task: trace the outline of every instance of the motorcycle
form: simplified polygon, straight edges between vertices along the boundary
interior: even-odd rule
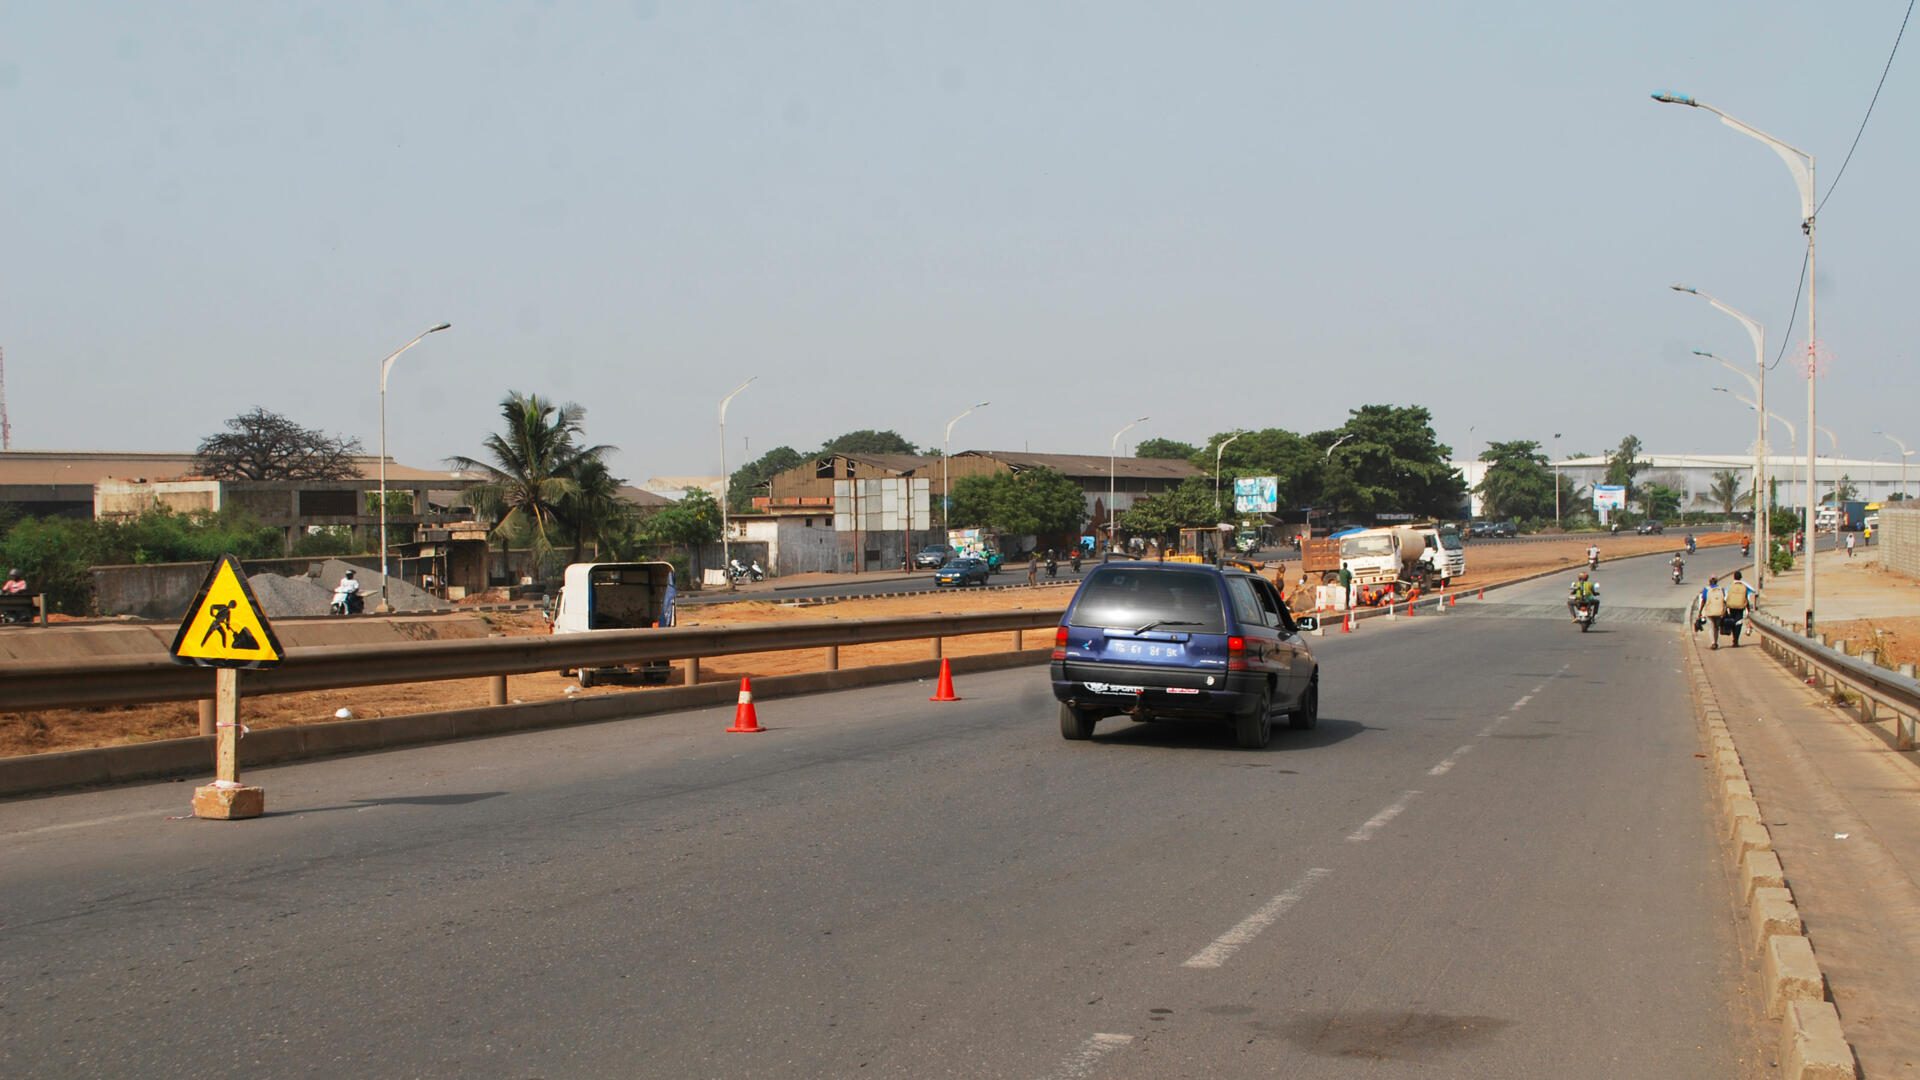
[[[766,574],[755,559],[750,565],[741,563],[737,558],[731,560],[728,569],[729,578],[736,584],[762,581]]]
[[[1589,630],[1596,617],[1596,606],[1591,600],[1576,600],[1574,607],[1574,619],[1583,633]]]
[[[1049,556],[1046,560],[1045,565],[1048,578],[1052,579],[1057,578],[1058,562],[1055,557]]]
[[[1751,548],[1750,543],[1743,542],[1741,546],[1741,556],[1744,558],[1749,557],[1751,553]]]
[[[1599,563],[1599,557],[1596,555],[1590,555],[1588,561],[1589,572],[1597,571]]]
[[[354,615],[362,613],[364,609],[364,600],[361,594],[357,592],[336,592],[330,605],[330,613],[335,616]]]
[[[1697,552],[1697,545],[1694,537],[1688,536],[1686,540],[1686,550],[1687,554],[1692,555]]]
[[[1671,569],[1671,576],[1673,584],[1677,585],[1681,584],[1684,574],[1684,567],[1679,564],[1674,564]]]
[[[1081,556],[1077,547],[1069,559],[1069,564],[1070,568],[1074,573],[1078,573],[1081,568]]]

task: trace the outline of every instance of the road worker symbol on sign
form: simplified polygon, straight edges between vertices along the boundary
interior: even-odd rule
[[[281,661],[283,652],[236,559],[227,555],[214,567],[196,597],[173,642],[171,653],[177,663],[216,667],[255,668],[268,667]]]

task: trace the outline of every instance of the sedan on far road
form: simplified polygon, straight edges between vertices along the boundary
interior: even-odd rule
[[[946,563],[951,557],[953,553],[946,545],[931,545],[922,549],[913,556],[913,564],[915,568],[924,569],[936,569]]]
[[[935,578],[936,586],[963,586],[973,582],[984,585],[989,583],[991,571],[986,562],[972,558],[959,558],[948,563],[937,571]]]

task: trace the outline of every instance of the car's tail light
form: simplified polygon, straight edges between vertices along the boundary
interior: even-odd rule
[[[1228,671],[1244,671],[1249,669],[1245,656],[1246,648],[1246,639],[1241,636],[1229,636],[1228,641]]]
[[[1067,626],[1063,624],[1056,628],[1055,645],[1051,655],[1051,660],[1064,660],[1066,656],[1066,648],[1069,638],[1069,631]]]

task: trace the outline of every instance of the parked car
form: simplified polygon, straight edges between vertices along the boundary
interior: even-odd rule
[[[930,545],[922,549],[914,555],[912,562],[915,569],[937,569],[949,561],[953,554],[952,549],[945,545]]]
[[[1510,520],[1491,523],[1488,527],[1487,536],[1495,538],[1512,538],[1518,535],[1517,525]]]
[[[1317,663],[1302,634],[1318,627],[1313,617],[1294,618],[1269,581],[1238,568],[1187,563],[1127,562],[1098,566],[1082,581],[1057,632],[1049,669],[1064,739],[1088,739],[1101,718],[1125,714],[1135,721],[1199,719],[1231,723],[1239,746],[1253,750],[1267,746],[1276,714],[1298,730],[1317,724],[1319,687]]]
[[[1662,522],[1650,519],[1644,522],[1638,527],[1637,532],[1642,535],[1648,535],[1663,534],[1664,530],[1664,526]]]
[[[972,583],[989,584],[991,569],[985,561],[974,558],[958,558],[949,562],[938,570],[935,576],[936,586],[962,586]]]

